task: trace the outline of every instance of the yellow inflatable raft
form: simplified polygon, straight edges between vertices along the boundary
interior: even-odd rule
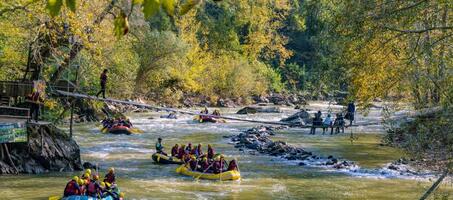
[[[176,172],[184,175],[191,176],[197,179],[201,179],[218,180],[223,180],[221,181],[228,180],[237,180],[241,178],[240,173],[240,172],[235,170],[233,171],[228,171],[218,174],[209,173],[205,173],[194,171],[193,171],[190,169],[184,164],[185,165],[182,165],[176,169]]]
[[[163,155],[164,154],[155,153],[152,155],[152,159],[157,163],[164,164],[183,164],[183,162],[182,160],[175,157]]]

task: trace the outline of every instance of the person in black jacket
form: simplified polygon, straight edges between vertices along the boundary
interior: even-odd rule
[[[355,105],[354,102],[352,102],[352,101],[348,103],[347,109],[347,113],[345,118],[349,120],[350,122],[350,126],[351,126],[354,120],[355,111],[356,111]]]

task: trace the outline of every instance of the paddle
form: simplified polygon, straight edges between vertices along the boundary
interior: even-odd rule
[[[60,196],[51,196],[47,199],[50,200],[60,200],[63,198]]]
[[[137,128],[130,128],[131,132],[136,134],[140,134],[145,132],[144,131]]]
[[[208,166],[206,170],[205,170],[196,178],[195,179],[195,180],[199,180],[199,178],[211,168],[214,163],[215,162],[212,163]]]

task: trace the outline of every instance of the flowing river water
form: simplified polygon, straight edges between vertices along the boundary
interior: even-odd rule
[[[327,168],[310,166],[299,166],[297,161],[287,161],[279,158],[236,149],[225,136],[238,134],[240,131],[258,125],[246,122],[233,122],[214,124],[201,124],[192,122],[192,116],[182,115],[176,120],[160,119],[158,116],[166,113],[149,112],[128,114],[135,126],[146,132],[138,135],[119,135],[101,134],[97,123],[76,125],[74,138],[80,146],[82,160],[99,164],[104,171],[110,166],[115,167],[117,174],[117,182],[127,199],[329,199],[418,199],[433,182],[427,178],[420,178],[382,172],[378,170],[368,173],[335,170]],[[335,135],[321,135],[322,130],[317,130],[317,135],[308,135],[309,129],[290,129],[280,130],[272,139],[285,141],[290,144],[302,147],[315,154],[325,156],[332,155],[339,158],[356,162],[363,169],[384,169],[385,165],[403,156],[402,152],[396,149],[379,145],[384,132],[381,126],[368,126],[349,129],[343,134]],[[155,165],[150,157],[155,152],[153,148],[158,137],[162,137],[167,151],[176,143],[206,144],[212,144],[216,151],[225,154],[227,158],[238,158],[242,179],[238,181],[218,181],[198,180],[176,174],[176,165]],[[45,199],[53,195],[60,195],[70,177],[81,172],[67,173],[62,172],[36,175],[0,176],[0,199]],[[238,109],[221,109],[224,114],[231,116],[262,120],[276,121],[297,111],[290,108],[282,108],[284,113],[263,113],[245,116],[233,114]],[[375,108],[366,116],[357,116],[358,123],[380,121],[379,109]],[[308,107],[313,110],[330,108],[334,111],[340,107],[329,107],[324,103],[315,103]],[[439,191],[452,195],[451,183],[441,185]],[[350,136],[351,130],[355,139],[351,142]]]

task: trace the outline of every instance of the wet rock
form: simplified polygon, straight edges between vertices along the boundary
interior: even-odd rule
[[[96,166],[89,162],[84,162],[83,164],[83,168],[86,169],[95,169],[96,167]]]
[[[300,166],[305,166],[307,164],[303,162],[301,162],[297,164]]]
[[[280,121],[285,122],[293,123],[310,124],[312,121],[310,115],[307,111],[303,110],[302,110],[286,118],[281,119]]]
[[[279,107],[254,107],[248,106],[250,107],[245,107],[239,110],[236,114],[247,114],[264,113],[280,113],[281,111]]]
[[[306,165],[306,162],[312,163],[314,165],[327,165],[337,169],[349,167],[353,165],[352,163],[345,161],[339,163],[338,159],[330,155],[328,158],[323,158],[313,154],[312,152],[305,151],[304,149],[292,146],[283,141],[272,141],[268,136],[275,134],[274,131],[280,128],[286,128],[284,127],[277,127],[277,128],[265,126],[259,126],[248,129],[242,132],[236,136],[231,138],[232,141],[239,142],[234,146],[241,149],[246,148],[255,150],[254,153],[258,152],[264,154],[276,156],[289,160],[305,160],[302,165]]]
[[[218,99],[217,103],[217,107],[223,107],[232,108],[236,106],[236,104],[230,99],[225,99],[219,98],[221,99]]]
[[[400,169],[398,167],[392,164],[388,166],[388,169],[397,171]]]

